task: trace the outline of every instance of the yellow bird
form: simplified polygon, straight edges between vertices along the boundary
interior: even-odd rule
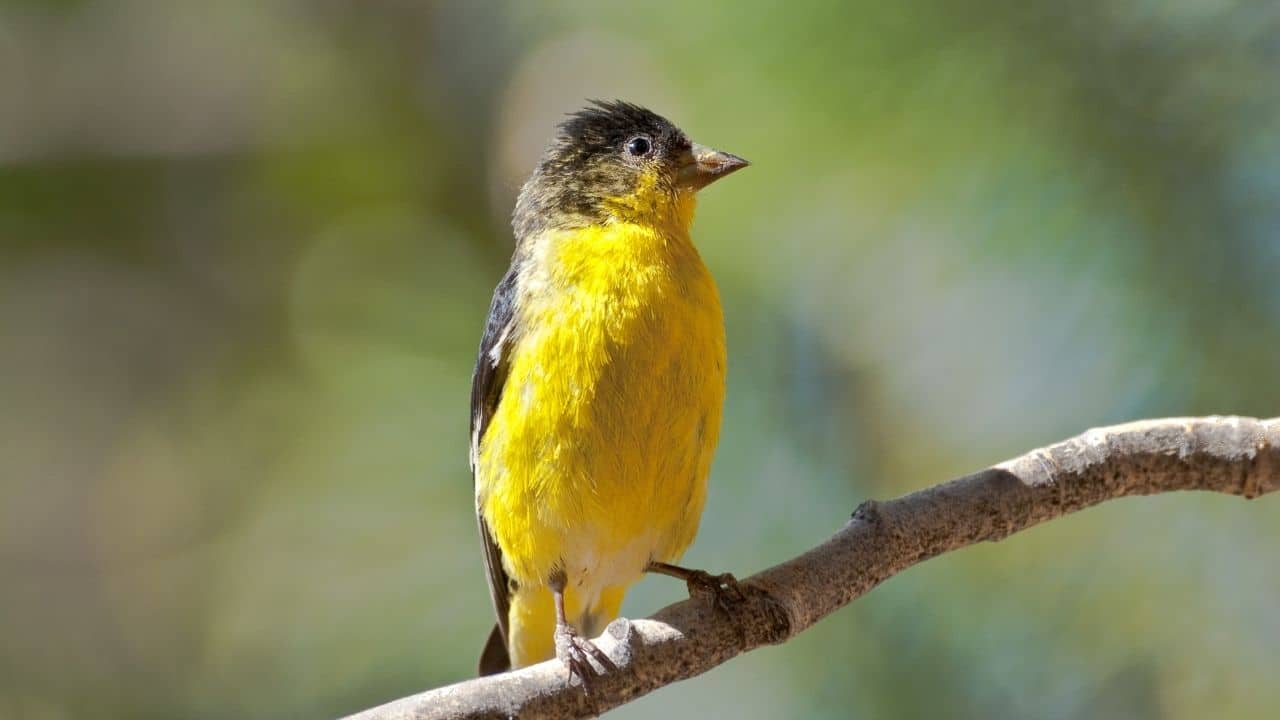
[[[696,144],[668,120],[633,103],[596,101],[563,122],[519,196],[512,220],[517,243],[509,269],[494,292],[473,377],[471,462],[478,519],[497,622],[480,660],[480,674],[491,674],[557,657],[584,683],[611,663],[589,640],[617,615],[626,589],[649,571],[683,578],[693,592],[736,593],[733,578],[673,566],[696,535],[721,422],[726,359],[722,313],[717,289],[689,235],[698,190],[748,164],[744,159]]]

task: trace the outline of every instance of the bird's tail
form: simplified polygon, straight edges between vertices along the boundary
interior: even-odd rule
[[[505,641],[499,625],[495,623],[481,654],[478,670],[479,676],[493,675],[511,670],[511,663]]]

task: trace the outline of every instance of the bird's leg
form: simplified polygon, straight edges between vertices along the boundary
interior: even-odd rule
[[[667,563],[651,561],[645,571],[681,579],[686,582],[690,596],[704,598],[711,605],[727,612],[730,606],[743,601],[745,596],[736,578],[730,573],[714,575],[702,570],[690,569]]]
[[[616,664],[590,640],[581,637],[575,628],[568,622],[564,605],[564,592],[567,580],[564,572],[559,570],[553,573],[549,579],[549,586],[553,594],[556,618],[554,640],[557,658],[565,665],[572,677],[578,677],[585,692],[589,694],[592,679],[600,675],[617,669]],[[597,671],[590,660],[595,659],[601,666],[602,670]]]

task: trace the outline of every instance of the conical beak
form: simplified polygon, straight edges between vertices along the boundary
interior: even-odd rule
[[[749,161],[737,156],[694,143],[678,175],[678,180],[682,188],[696,191],[725,176],[748,165]]]

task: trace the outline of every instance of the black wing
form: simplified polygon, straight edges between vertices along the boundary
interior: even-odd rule
[[[474,480],[481,441],[500,401],[509,365],[509,351],[515,339],[515,300],[517,267],[514,263],[495,289],[472,378],[470,462]],[[490,674],[508,669],[510,664],[506,651],[506,639],[508,631],[509,589],[510,580],[503,567],[502,554],[477,505],[476,511],[484,552],[484,557],[491,597],[498,620],[495,636],[491,636],[480,662],[480,674]]]

